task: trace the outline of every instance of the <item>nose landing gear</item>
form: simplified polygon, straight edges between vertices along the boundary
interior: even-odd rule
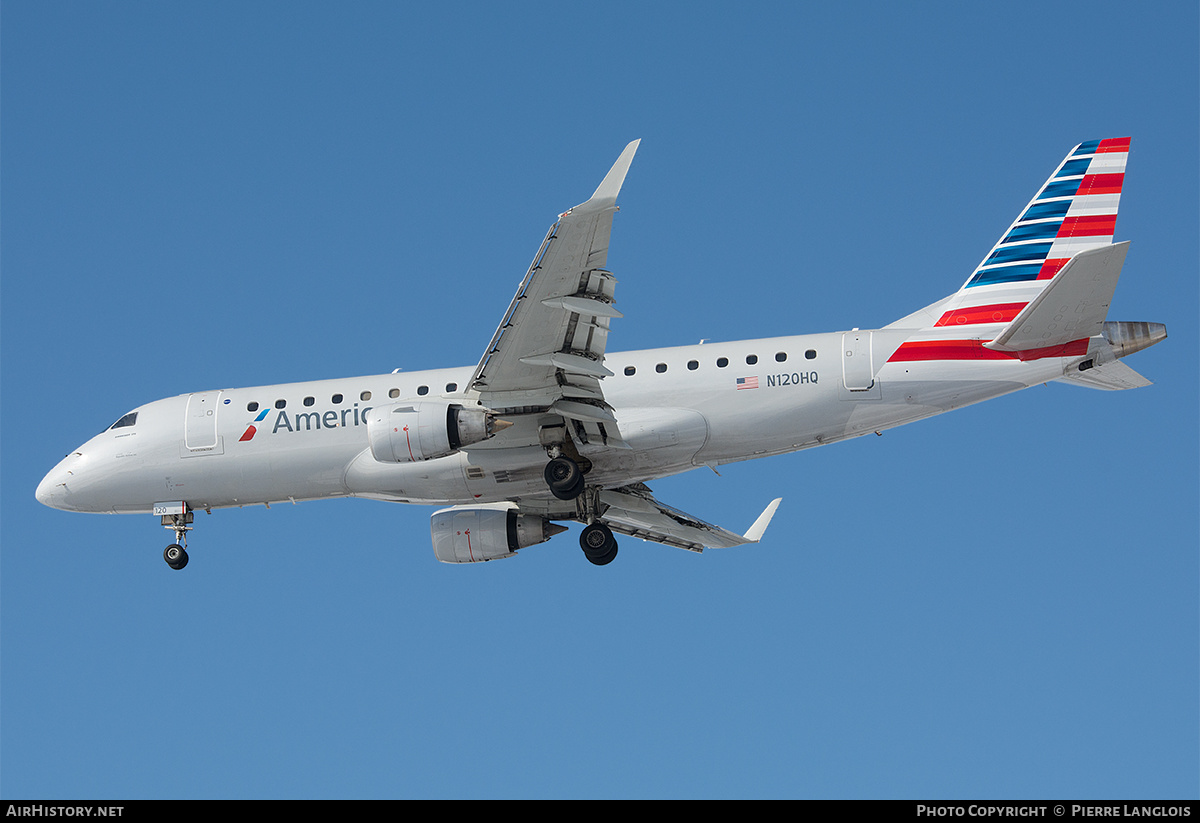
[[[192,529],[193,512],[187,511],[182,513],[162,515],[161,522],[163,527],[174,531],[176,542],[166,547],[163,554],[164,560],[171,569],[180,570],[186,566],[189,560],[186,550],[186,536],[188,531]]]
[[[164,559],[172,569],[179,570],[185,567],[189,561],[189,557],[182,545],[176,544],[171,544],[164,551]]]

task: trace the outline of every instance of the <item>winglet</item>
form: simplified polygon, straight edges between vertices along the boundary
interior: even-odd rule
[[[577,208],[600,208],[613,206],[629,169],[640,142],[639,138],[628,144],[589,200]]]
[[[781,502],[782,498],[777,498],[770,503],[745,534],[744,537],[747,541],[754,542],[758,542],[765,532],[778,507]]]

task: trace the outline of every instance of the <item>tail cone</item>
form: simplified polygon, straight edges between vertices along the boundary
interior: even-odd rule
[[[1108,321],[1103,324],[1102,333],[1118,358],[1140,351],[1166,339],[1167,333],[1165,324],[1144,322]]]

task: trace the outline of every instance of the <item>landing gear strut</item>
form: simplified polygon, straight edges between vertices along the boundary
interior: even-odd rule
[[[192,528],[193,512],[187,511],[181,514],[162,515],[161,524],[166,528],[174,531],[176,542],[166,547],[163,554],[164,559],[171,569],[180,570],[186,566],[189,560],[186,550],[186,534]]]
[[[585,527],[580,536],[580,544],[588,560],[595,565],[605,565],[611,562],[617,555],[617,543],[610,529],[602,523],[596,522]]]

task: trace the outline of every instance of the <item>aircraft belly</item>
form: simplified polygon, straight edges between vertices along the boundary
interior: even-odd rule
[[[854,399],[841,385],[805,396],[801,401],[782,405],[762,402],[754,411],[754,426],[747,426],[744,412],[727,413],[721,417],[710,416],[711,436],[708,443],[695,459],[699,465],[738,461],[800,450],[902,425],[1025,388],[1027,383],[1011,380],[877,380],[873,388]]]
[[[385,463],[375,460],[368,448],[356,456],[345,469],[343,480],[344,488],[352,495],[402,502],[433,504],[465,502],[476,499],[468,488],[465,475],[466,455],[461,452],[437,459],[407,463]]]
[[[713,400],[706,411],[711,431],[709,441],[695,458],[698,464],[715,464],[749,459],[796,450],[841,436],[851,411],[837,401],[837,386],[824,383],[790,383],[786,386],[772,385],[763,381],[755,388]]]
[[[347,460],[360,445],[356,441],[351,447],[343,443],[331,442],[298,450],[294,449],[272,452],[270,458],[270,476],[257,481],[273,491],[272,499],[278,500],[287,499],[302,500],[340,496],[347,493],[343,480]],[[252,464],[247,464],[243,469],[241,480],[243,487],[255,488],[256,483],[246,482],[262,470]]]
[[[965,380],[924,380],[910,381],[881,382],[881,395],[879,400],[870,402],[846,403],[851,412],[845,423],[843,437],[852,437],[899,426],[1009,393],[1025,387],[1024,383],[993,381]]]
[[[289,443],[285,447],[275,444],[253,445],[241,444],[239,448],[228,448],[229,438],[225,437],[222,442],[226,447],[222,453],[199,456],[190,453],[180,445],[178,452],[154,463],[162,468],[154,476],[155,482],[163,485],[152,494],[150,502],[182,500],[194,509],[228,507],[277,502],[322,499],[346,495],[347,491],[342,481],[346,464],[361,447],[360,443],[335,438],[303,444]]]

